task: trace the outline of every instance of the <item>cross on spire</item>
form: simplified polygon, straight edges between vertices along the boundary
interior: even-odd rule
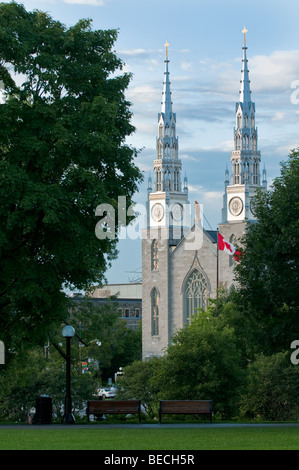
[[[168,59],[168,46],[170,45],[167,41],[166,39],[166,42],[164,46],[166,47],[166,59]]]
[[[244,30],[243,28],[242,32],[244,35],[244,47],[246,44],[246,34],[248,31],[244,25]]]

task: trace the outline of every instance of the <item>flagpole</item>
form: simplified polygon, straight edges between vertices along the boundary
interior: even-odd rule
[[[216,277],[216,287],[217,291],[216,293],[218,298],[219,277],[219,230],[217,226],[217,260]]]

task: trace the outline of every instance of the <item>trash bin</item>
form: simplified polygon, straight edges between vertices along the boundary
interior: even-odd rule
[[[36,411],[35,418],[34,420],[35,424],[51,424],[52,422],[52,397],[43,396],[41,397],[36,398]]]

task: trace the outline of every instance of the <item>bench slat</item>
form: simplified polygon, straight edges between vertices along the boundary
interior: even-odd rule
[[[212,423],[212,400],[161,400],[159,408],[159,422],[161,423],[162,418],[162,414],[205,414],[210,416],[210,420]]]
[[[105,401],[97,400],[92,400],[87,402],[87,406],[86,411],[88,418],[89,422],[89,415],[93,413],[96,417],[104,414],[139,414],[139,423],[141,420],[141,400],[103,400]]]

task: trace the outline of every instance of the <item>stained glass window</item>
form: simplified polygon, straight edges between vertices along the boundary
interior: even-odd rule
[[[207,308],[209,294],[206,280],[202,273],[198,270],[194,270],[190,275],[186,283],[185,291],[184,296],[184,323],[190,324],[191,318],[197,310],[202,308],[205,309]]]
[[[151,293],[151,307],[152,327],[152,336],[157,336],[159,333],[159,300],[160,298],[158,290],[154,287]]]

